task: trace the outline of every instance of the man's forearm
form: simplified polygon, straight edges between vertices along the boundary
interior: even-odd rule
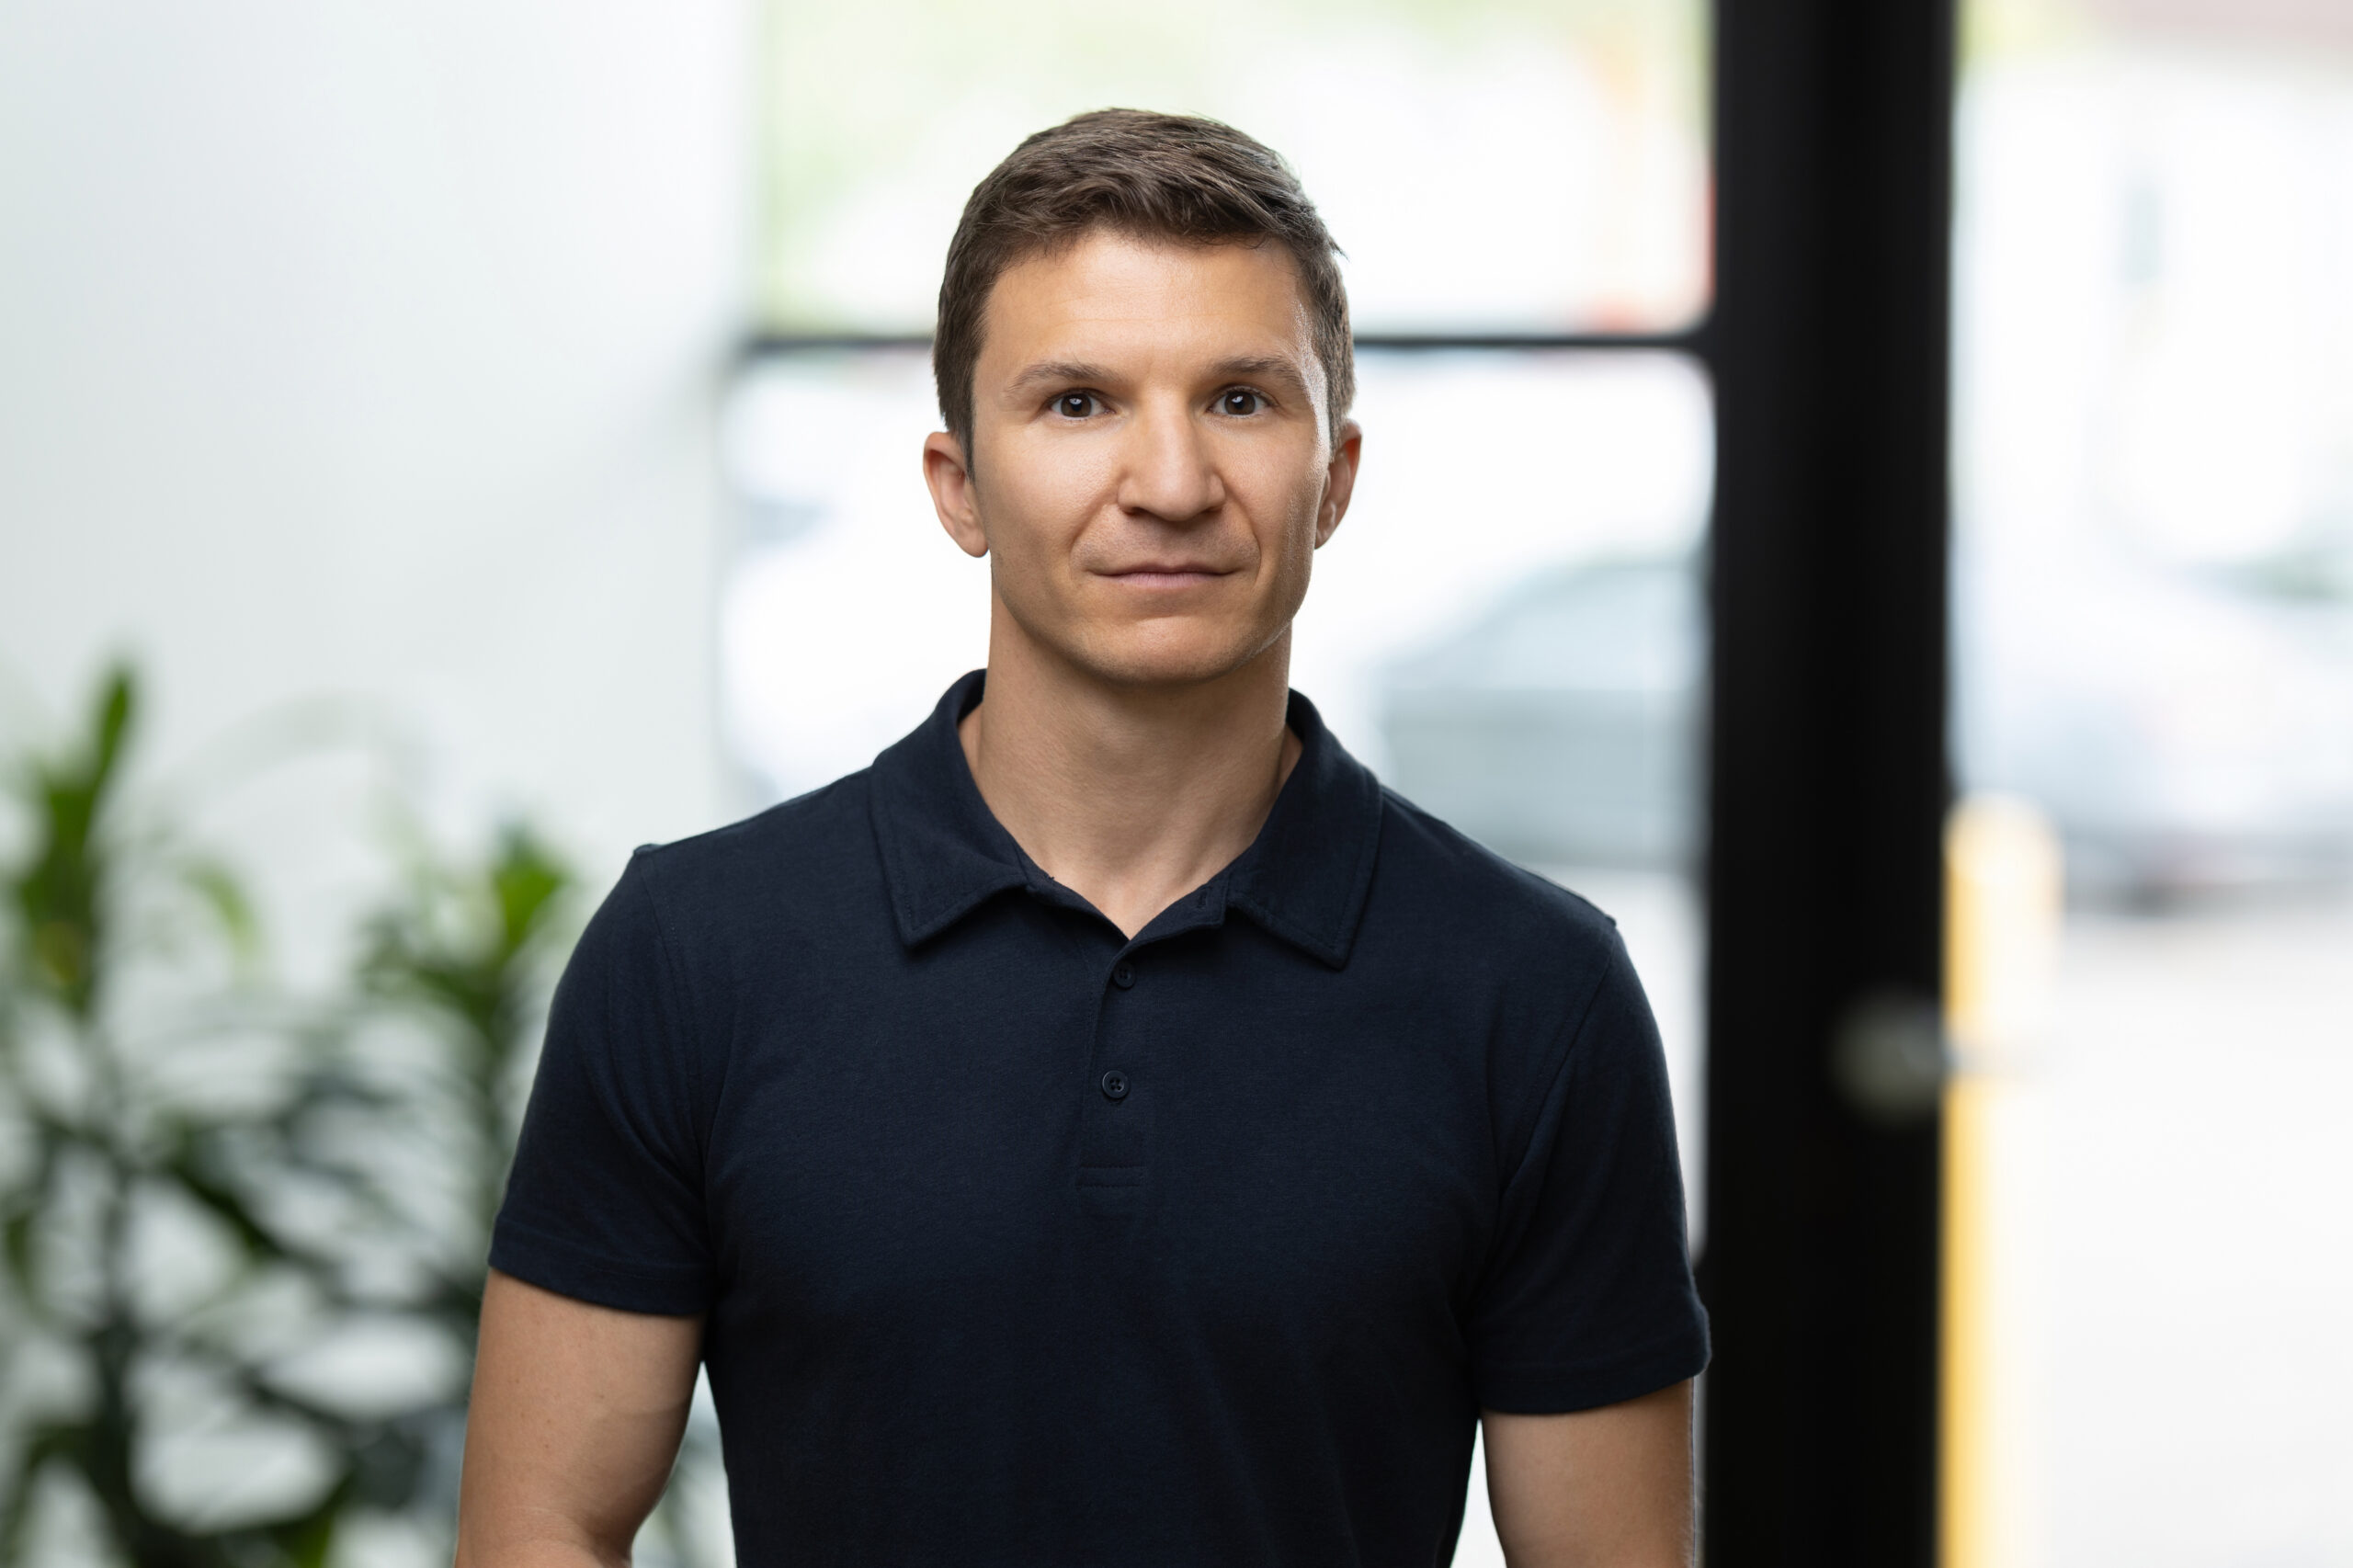
[[[1696,1557],[1690,1383],[1686,1382],[1620,1404],[1571,1414],[1537,1415],[1488,1413],[1483,1419],[1489,1491],[1497,1531],[1509,1568],[1691,1568]]]
[[[460,1490],[456,1568],[615,1568],[628,1562],[637,1528],[661,1497],[683,1434],[699,1364],[700,1320],[624,1312],[565,1298],[494,1272],[484,1301]]]

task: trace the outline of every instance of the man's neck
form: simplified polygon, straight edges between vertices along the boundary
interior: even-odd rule
[[[1302,748],[1286,726],[1289,634],[1247,665],[1213,681],[1173,688],[1115,686],[1030,642],[999,608],[994,621],[984,700],[959,726],[963,751],[984,801],[1027,855],[1055,881],[1077,892],[1131,937],[1158,914],[1222,869],[1252,843]]]

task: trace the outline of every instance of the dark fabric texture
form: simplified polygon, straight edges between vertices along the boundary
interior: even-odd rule
[[[1619,1402],[1697,1374],[1708,1357],[1704,1315],[1691,1286],[1666,1078],[1651,1015],[1611,922],[1579,898],[1506,863],[1381,788],[1293,696],[1302,757],[1253,846],[1132,940],[1028,860],[981,801],[954,730],[983,693],[977,672],[870,769],[729,828],[637,855],[585,935],[560,986],[491,1262],[549,1290],[632,1312],[708,1314],[704,1351],[722,1429],[740,1561],[747,1564],[1444,1564],[1460,1527],[1477,1411],[1563,1412]]]

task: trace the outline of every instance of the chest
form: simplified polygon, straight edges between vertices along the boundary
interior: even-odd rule
[[[1043,1322],[1122,1301],[1126,1311],[1182,1321],[1188,1333],[1270,1335],[1445,1320],[1481,1254],[1496,1193],[1477,1021],[1441,1016],[1412,976],[1348,976],[1268,947],[1207,937],[1133,949],[1062,938],[1017,961],[983,942],[915,964],[901,984],[835,998],[823,989],[741,1025],[710,1147],[707,1210],[727,1288],[800,1335],[869,1335],[956,1320]]]

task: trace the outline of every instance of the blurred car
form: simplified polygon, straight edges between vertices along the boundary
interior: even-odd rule
[[[2046,549],[1957,564],[1955,742],[1967,787],[2025,796],[2050,813],[2064,843],[2070,888],[2077,894],[2157,903],[2195,892],[2332,881],[2353,875],[2353,603],[2337,574],[2267,567],[2206,574],[2114,557],[2057,560]],[[1380,703],[1392,780],[1403,794],[1502,853],[1524,862],[1664,867],[1686,866],[1702,841],[1705,619],[1699,572],[1688,560],[1642,560],[1565,567],[1518,585],[1459,631],[1385,668]]]
[[[2342,880],[2353,867],[2353,606],[2328,574],[2271,562],[2224,574],[2094,552],[2065,560],[2021,551],[1963,562],[1956,574],[1957,737],[1963,777],[1974,787],[2024,795],[2048,811],[2062,835],[2073,892],[2159,903],[2188,893]]]
[[[1560,569],[1523,582],[1459,633],[1387,665],[1381,682],[1380,710],[1392,782],[1402,794],[1499,852],[1522,862],[1661,867],[1684,865],[1697,842],[1704,622],[1697,569],[1677,560],[1617,561]]]

